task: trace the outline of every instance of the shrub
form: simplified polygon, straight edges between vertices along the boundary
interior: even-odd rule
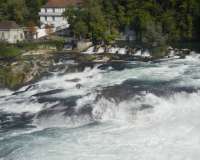
[[[28,42],[21,42],[17,44],[17,47],[22,49],[25,50],[35,50],[41,48],[57,47],[55,48],[58,50],[62,50],[64,46],[64,40],[60,39],[55,39],[57,40],[48,40],[44,41]]]
[[[150,49],[151,54],[153,58],[157,59],[158,58],[164,58],[162,57],[166,56],[167,47],[163,46],[159,47],[154,47]]]
[[[19,48],[12,46],[1,46],[0,49],[0,57],[7,58],[15,57],[19,55],[20,55],[21,51]]]

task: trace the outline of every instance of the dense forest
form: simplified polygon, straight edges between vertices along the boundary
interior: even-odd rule
[[[72,6],[66,9],[65,15],[68,19],[71,25],[71,29],[77,38],[89,38],[95,41],[111,41],[117,37],[119,33],[127,29],[134,29],[136,32],[137,40],[149,43],[152,45],[157,45],[180,40],[200,40],[200,0],[84,0],[81,6]],[[14,20],[20,24],[27,25],[31,21],[39,25],[39,20],[38,13],[41,6],[45,4],[47,0],[0,0],[0,20]]]
[[[118,34],[126,28],[133,29],[136,31],[137,36],[137,40],[149,43],[152,45],[159,45],[163,44],[167,42],[171,42],[181,40],[195,40],[200,39],[200,0],[84,0],[83,4],[77,8],[77,6],[72,6],[68,8],[65,14],[69,19],[71,25],[71,29],[78,38],[90,38],[94,40],[98,40],[109,41],[113,40]]]
[[[0,20],[13,20],[20,24],[26,25],[31,22],[32,23],[34,22],[36,25],[39,21],[38,13],[39,11],[41,6],[45,4],[47,0],[0,0]]]

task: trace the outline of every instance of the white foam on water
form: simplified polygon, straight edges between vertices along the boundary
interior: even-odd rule
[[[94,47],[93,46],[91,47],[86,51],[81,53],[86,54],[94,54]]]
[[[115,47],[111,47],[109,50],[109,53],[116,54],[118,52],[119,48]]]
[[[69,117],[65,117],[63,113],[35,120],[34,124],[43,129],[37,132],[13,135],[11,139],[0,139],[0,157],[4,160],[41,160],[63,160],[67,159],[82,160],[139,160],[180,160],[187,159],[194,160],[199,159],[200,155],[199,148],[200,150],[200,122],[199,118],[200,112],[200,92],[189,93],[181,92],[172,94],[168,96],[157,96],[151,93],[144,93],[131,99],[122,101],[117,103],[113,100],[101,99],[95,102],[96,94],[96,89],[100,89],[103,87],[119,84],[126,80],[131,79],[150,81],[171,81],[176,80],[173,86],[200,86],[200,74],[199,76],[200,66],[199,55],[194,54],[191,56],[187,56],[186,59],[175,59],[154,64],[148,63],[133,63],[137,66],[133,68],[128,68],[121,71],[114,71],[112,70],[102,71],[97,68],[87,69],[82,72],[73,73],[60,76],[56,75],[47,79],[36,83],[36,87],[27,92],[22,93],[18,95],[7,96],[8,99],[0,98],[0,111],[19,113],[28,112],[36,113],[45,108],[49,108],[48,104],[30,103],[28,100],[31,94],[39,93],[55,89],[64,89],[64,92],[51,96],[66,97],[80,95],[85,96],[78,100],[76,108],[78,110],[89,103],[93,108],[92,114],[97,124],[89,125],[92,121],[88,115]],[[80,79],[79,82],[75,82],[69,81],[73,79]],[[79,89],[75,86],[78,83],[82,85]],[[144,104],[148,108],[141,108]],[[24,103],[16,103],[21,100]]]
[[[127,52],[128,51],[124,48],[120,48],[118,52],[118,54],[125,55]]]
[[[142,52],[143,51],[139,50],[133,55],[138,56],[142,56]]]
[[[178,93],[168,98],[158,97],[152,94],[146,94],[138,99],[134,99],[117,104],[103,100],[95,105],[103,114],[102,118],[103,118],[102,124],[91,127],[79,128],[71,130],[55,130],[47,132],[48,131],[41,131],[37,134],[29,135],[28,141],[24,139],[20,138],[20,143],[22,146],[8,155],[5,159],[11,159],[13,158],[17,160],[25,159],[34,160],[38,159],[49,160],[80,159],[85,160],[92,159],[119,160],[123,159],[127,160],[138,159],[147,160],[145,159],[156,160],[169,160],[167,159],[178,160],[187,159],[196,160],[200,155],[199,151],[200,145],[199,127],[200,123],[199,119],[200,109],[200,93],[194,93],[190,94],[186,93]],[[154,106],[152,109],[135,112],[133,110],[143,103],[147,103]],[[128,123],[122,123],[123,121]]]
[[[104,51],[106,50],[102,47],[100,47],[97,52],[98,54],[106,52]]]
[[[104,73],[100,84],[103,86],[107,86],[112,85],[119,84],[128,79],[144,80],[157,81],[168,81],[179,78],[188,68],[190,66],[184,65],[160,65],[162,64],[154,65],[148,65],[147,63],[147,65],[135,68],[127,69],[125,69],[121,71],[115,71]]]
[[[95,81],[99,82],[98,81],[98,79],[101,79],[101,70],[97,69],[97,67],[96,67],[92,69],[86,68],[83,72],[71,73],[61,76],[54,76],[49,79],[38,82],[39,87],[44,89],[45,88],[49,90],[50,89],[65,89],[63,90],[67,91],[62,93],[58,95],[61,96],[61,94],[66,97],[68,96],[81,95],[88,92],[86,91],[94,86],[95,86]],[[81,88],[76,88],[77,84],[81,84]],[[77,78],[78,82],[74,82],[73,80],[76,80]],[[69,91],[70,89],[70,93]]]
[[[142,57],[148,58],[152,57],[149,51],[147,49],[143,54],[142,52]]]
[[[4,98],[0,98],[0,104],[1,102],[0,108],[1,110],[17,112],[23,111],[27,111],[27,113],[30,108],[30,112],[35,112],[43,108],[42,107],[41,104],[32,104],[27,101],[32,95],[39,93],[50,91],[56,89],[63,89],[64,91],[60,93],[55,94],[54,97],[64,97],[84,95],[94,92],[99,88],[108,86],[113,85],[120,84],[124,81],[128,79],[144,80],[157,81],[169,81],[175,79],[181,79],[174,85],[185,86],[199,86],[200,76],[196,76],[197,71],[200,71],[200,63],[196,59],[196,55],[193,56],[195,57],[189,58],[188,57],[184,60],[177,60],[166,62],[164,62],[153,65],[146,63],[137,63],[141,67],[125,69],[121,71],[104,71],[100,70],[96,67],[92,69],[86,68],[83,72],[71,73],[63,75],[59,75],[55,74],[55,75],[48,78],[49,79],[44,79],[34,84],[34,87],[30,88],[27,92],[21,93],[15,96],[9,97],[15,101],[10,100],[6,103],[4,102]],[[17,104],[14,99],[19,100],[27,100],[21,104]],[[13,92],[3,90],[1,93],[8,95]],[[192,67],[196,67],[195,68],[196,72],[194,72],[187,73]],[[24,91],[27,87],[22,87],[24,88],[18,91]],[[78,79],[78,82],[73,82],[73,79]],[[80,84],[80,88],[77,88],[77,84]],[[190,83],[187,82],[190,81]]]
[[[9,113],[27,113],[25,112],[32,113],[36,113],[40,111],[46,107],[48,106],[48,104],[44,105],[45,104],[40,104],[35,102],[31,102],[29,101],[20,103],[17,101],[11,101],[7,102],[0,102],[1,103],[0,108],[1,111]]]
[[[94,49],[95,51],[95,47],[94,46],[90,47],[87,51],[81,53],[86,54],[98,54],[106,52],[105,51],[105,50],[103,47],[99,47],[95,53]]]
[[[79,127],[92,123],[91,117],[87,116],[89,115],[85,115],[75,116],[77,115],[71,116],[66,116],[62,113],[58,114],[52,115],[48,117],[43,117],[34,119],[34,120],[33,124],[39,128],[44,128],[42,129],[48,128],[61,127],[70,128],[74,128]]]
[[[169,57],[174,57],[175,55],[175,51],[173,50],[171,50],[169,54]]]
[[[8,96],[12,94],[13,92],[7,89],[0,89],[0,97],[4,96]]]

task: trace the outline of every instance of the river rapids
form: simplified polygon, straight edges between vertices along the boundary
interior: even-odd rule
[[[5,89],[0,89],[0,160],[196,160],[200,158],[200,55],[194,53],[184,59],[165,59],[154,62],[140,62],[100,64],[91,66],[86,65],[80,69],[76,63],[71,60],[61,61],[54,65],[54,70],[37,82],[23,87],[15,92]],[[69,66],[73,66],[79,68],[69,72]]]

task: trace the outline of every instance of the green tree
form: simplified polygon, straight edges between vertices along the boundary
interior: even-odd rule
[[[45,4],[47,0],[0,0],[0,20],[12,20],[17,22],[18,23],[22,24],[26,24],[30,21],[34,21],[36,24],[39,20],[38,13],[41,7],[41,6]]]
[[[90,38],[95,41],[111,41],[117,37],[119,32],[123,31],[127,27],[135,30],[137,35],[137,39],[141,41],[145,39],[153,39],[159,44],[163,43],[164,41],[169,42],[181,40],[199,39],[200,31],[199,32],[200,24],[200,1],[198,0],[132,0],[116,0],[118,1],[110,0],[84,0],[84,2],[80,8],[74,7],[71,9],[67,9],[65,14],[68,18],[71,25],[71,28],[75,35],[79,37],[85,37]],[[149,33],[153,34],[151,38]],[[161,39],[162,35],[164,37],[162,41]]]

